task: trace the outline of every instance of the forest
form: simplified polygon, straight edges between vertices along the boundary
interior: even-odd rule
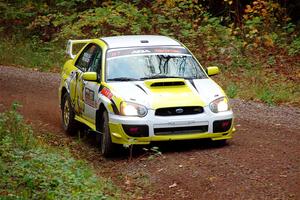
[[[184,43],[195,55],[204,67],[216,65],[222,69],[222,75],[216,77],[231,98],[235,97],[262,101],[270,105],[284,103],[296,105],[300,101],[299,97],[300,59],[299,13],[300,2],[296,0],[177,0],[163,0],[153,1],[147,0],[121,1],[73,0],[69,1],[57,0],[18,0],[0,2],[1,17],[0,22],[0,64],[31,67],[37,70],[58,72],[66,59],[64,52],[67,39],[76,39],[95,38],[106,36],[140,34],[159,34],[172,37]]]

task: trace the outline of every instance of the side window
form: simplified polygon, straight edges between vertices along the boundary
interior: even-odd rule
[[[83,72],[87,71],[94,58],[96,51],[100,48],[96,46],[98,45],[92,44],[90,44],[85,48],[77,60],[75,64],[76,67],[80,68]]]
[[[92,72],[96,72],[99,73],[101,68],[101,61],[102,53],[101,48],[97,47],[97,48],[93,57],[93,59],[90,63],[89,68],[88,66],[88,71]]]
[[[91,60],[90,64],[88,68],[88,71],[93,72],[97,72],[98,81],[99,80],[101,80],[101,64],[102,56],[102,52],[101,48],[97,46],[97,48],[93,57],[92,62]]]

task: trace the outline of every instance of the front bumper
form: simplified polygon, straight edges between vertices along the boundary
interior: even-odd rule
[[[170,116],[155,116],[154,110],[149,110],[147,115],[141,118],[139,117],[132,117],[116,115],[112,113],[109,114],[109,124],[112,140],[113,143],[124,144],[148,144],[152,141],[159,141],[182,140],[190,140],[195,139],[210,138],[213,140],[221,140],[228,139],[232,138],[232,133],[234,132],[233,123],[233,115],[232,111],[228,111],[219,113],[212,113],[208,107],[205,107],[203,113],[199,114],[188,115]],[[124,130],[122,125],[148,125],[148,137],[133,137],[128,135]],[[232,122],[230,127],[227,131],[223,132],[213,132],[213,123],[216,121],[229,120],[232,119]],[[158,134],[156,130],[163,130],[168,128],[173,129],[185,130],[184,133],[177,132],[173,134],[172,133],[164,134]],[[206,131],[185,131],[189,127],[206,127]]]

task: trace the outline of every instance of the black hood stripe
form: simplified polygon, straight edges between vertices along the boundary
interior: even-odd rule
[[[137,87],[141,89],[144,93],[148,95],[148,94],[145,89],[141,86],[137,84],[135,84]]]
[[[193,79],[188,80],[190,81],[191,85],[195,88],[198,93],[199,93],[198,89],[196,87]]]

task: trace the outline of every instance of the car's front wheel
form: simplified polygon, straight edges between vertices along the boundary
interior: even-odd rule
[[[62,120],[63,127],[66,132],[71,135],[75,135],[75,134],[77,130],[77,123],[75,119],[75,112],[72,106],[70,97],[68,93],[65,93],[63,97],[62,104],[61,108]]]
[[[104,111],[103,113],[102,120],[103,120],[101,139],[101,152],[104,157],[109,157],[113,155],[116,149],[115,148],[116,145],[113,143],[112,143],[110,130],[109,127],[109,119],[107,111]]]

